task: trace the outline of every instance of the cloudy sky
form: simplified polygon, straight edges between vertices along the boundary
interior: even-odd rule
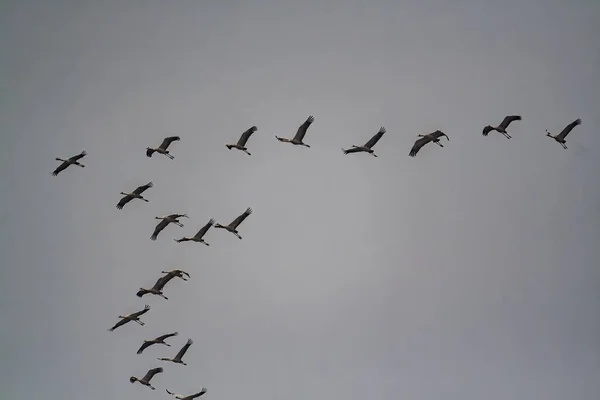
[[[589,400],[600,396],[600,180],[599,133],[600,87],[600,3],[592,1],[524,0],[406,0],[123,1],[13,0],[0,5],[0,167],[0,318],[0,386],[6,399],[85,400],[169,398],[164,389],[186,394],[208,387],[208,400],[385,399],[504,399]],[[240,227],[241,240],[214,228],[205,235],[210,247],[194,243],[175,243],[172,239],[194,234],[211,217],[226,225],[249,206],[255,211]],[[169,299],[134,296],[140,286],[151,286],[163,270],[177,267],[190,272],[191,281],[172,280],[164,290]],[[415,158],[407,157],[416,135],[440,129],[451,137],[443,148],[428,144]],[[379,159],[366,154],[342,155],[340,148],[366,142],[382,125],[388,131],[375,148]],[[305,138],[311,149],[276,142],[274,135],[290,137],[311,113],[316,118]],[[521,114],[524,120],[511,124],[512,141],[495,132],[484,139],[480,130],[510,114]],[[189,213],[183,228],[168,226],[154,242],[149,239],[159,216],[173,212]],[[150,202],[133,201],[120,211],[115,208],[121,193],[151,181],[156,185],[145,193]],[[147,159],[144,150],[173,134],[183,138],[172,146],[173,161],[159,154]],[[140,310],[150,303],[144,327],[131,323],[107,333],[119,315]],[[54,178],[55,157],[67,158],[86,149],[85,168],[71,167]],[[544,135],[546,128],[556,134],[577,117],[584,121],[567,139],[568,151]],[[259,128],[248,143],[252,156],[224,147],[253,124]],[[156,357],[173,356],[188,337],[196,341],[186,356],[187,366],[161,363]],[[170,348],[156,345],[137,355],[141,340],[178,330]],[[166,372],[153,378],[156,392],[127,380],[161,364]]]

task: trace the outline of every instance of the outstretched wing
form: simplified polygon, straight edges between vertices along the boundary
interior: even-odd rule
[[[127,319],[120,319],[114,326],[108,329],[108,331],[113,331],[117,328],[131,321]]]
[[[179,141],[181,137],[177,136],[172,136],[170,137],[165,138],[159,147],[160,148],[164,150],[166,150],[170,145],[173,141]]]
[[[298,141],[302,141],[309,127],[314,121],[314,118],[311,114],[307,119],[298,129],[296,134],[293,139],[293,140]]]
[[[66,169],[69,165],[67,162],[62,162],[52,173],[53,176],[56,176],[61,172]]]
[[[86,156],[87,154],[87,152],[85,150],[80,153],[80,154],[70,157],[71,162],[72,161],[76,161]]]
[[[565,127],[562,132],[558,135],[557,136],[558,139],[564,139],[571,131],[574,127],[581,124],[581,119],[578,118]]]
[[[150,381],[156,374],[164,372],[162,367],[158,367],[156,368],[150,369],[147,373],[142,379],[142,380],[146,382],[150,382]]]
[[[149,188],[153,187],[153,183],[151,182],[150,182],[145,185],[140,186],[135,189],[133,193],[139,195]]]
[[[429,136],[426,136],[421,138],[416,141],[415,142],[409,153],[409,156],[414,157],[415,157],[421,148],[426,144],[432,140]]]
[[[207,390],[206,388],[202,388],[201,391],[195,394],[188,396],[189,399],[192,399],[197,398],[201,396],[207,392]]]
[[[208,223],[203,226],[196,234],[194,237],[198,239],[202,238],[210,228],[210,227],[214,225],[215,221],[215,220],[211,218],[208,222]]]
[[[122,209],[126,204],[132,200],[132,197],[128,195],[126,195],[120,200],[116,206],[117,209]]]
[[[485,126],[482,132],[483,137],[484,136],[488,136],[491,131],[495,130],[495,128],[490,125],[486,125],[488,126]]]
[[[149,305],[145,305],[145,308],[142,310],[136,312],[129,315],[130,318],[136,318],[144,314],[150,310],[150,306]]]
[[[238,141],[237,145],[243,147],[245,147],[245,145],[250,136],[256,131],[257,131],[257,127],[255,126],[253,126],[244,132],[242,134]]]
[[[188,340],[186,343],[180,350],[175,357],[176,360],[181,360],[184,355],[192,344],[193,344],[193,340],[192,339],[188,339]]]
[[[429,134],[428,136],[430,136],[432,140],[433,140],[437,139],[441,137],[446,137],[448,141],[449,139],[449,137],[443,132],[439,130],[436,130],[436,131]]]
[[[348,154],[360,152],[364,151],[364,150],[358,147],[351,147],[353,148],[346,149],[342,149],[343,154]]]
[[[155,290],[161,291],[169,280],[173,278],[167,279],[167,275],[159,277],[152,288]]]
[[[142,354],[143,351],[148,347],[154,344],[153,342],[144,342],[139,349],[138,348],[137,354]]]
[[[371,148],[379,141],[386,131],[385,127],[381,127],[378,133],[377,133],[363,146],[370,149]]]
[[[234,229],[236,229],[253,211],[251,207],[247,208],[245,212],[239,216],[233,221],[231,222],[229,226]]]
[[[504,130],[506,130],[509,125],[514,121],[520,120],[522,119],[521,116],[517,115],[512,115],[510,116],[506,116],[502,122],[499,127],[503,129]]]
[[[167,334],[160,336],[155,339],[157,341],[163,341],[168,338],[171,337],[177,336],[178,334],[178,332],[174,332],[174,333]]]
[[[152,157],[152,154],[156,151],[150,148],[147,148],[146,153],[147,157]]]
[[[157,225],[151,237],[151,240],[156,240],[156,239],[158,235],[169,223],[167,220],[163,219]]]

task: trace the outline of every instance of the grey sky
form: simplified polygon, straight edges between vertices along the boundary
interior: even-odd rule
[[[600,246],[599,131],[600,3],[592,1],[267,1],[86,1],[3,1],[0,14],[1,247],[0,314],[0,386],[6,399],[129,399],[168,398],[164,388],[187,394],[207,386],[209,400],[380,399],[557,399],[589,400],[600,396]],[[243,241],[219,229],[207,232],[209,245],[173,242],[173,238],[194,234],[210,217],[226,224],[250,206],[255,210],[240,228]],[[140,286],[152,285],[163,269],[175,267],[190,271],[191,281],[173,280],[165,290],[169,300],[134,296]],[[388,131],[376,148],[378,159],[362,154],[343,156],[339,148],[363,143],[383,125]],[[440,129],[451,137],[443,149],[429,144],[413,159],[407,155],[417,135]],[[274,135],[290,137],[310,113],[316,117],[305,138],[310,150],[276,142]],[[184,229],[169,225],[153,243],[149,239],[159,214],[188,212]],[[524,118],[511,126],[511,141],[496,133],[482,138],[481,128],[516,112]],[[144,149],[175,133],[183,138],[171,147],[176,160],[145,156]],[[140,310],[146,302],[152,305],[143,327],[133,323],[107,333],[119,314]],[[150,202],[133,201],[117,211],[118,194],[150,181],[156,185],[145,193]],[[84,169],[73,167],[52,178],[56,157],[69,157],[87,149]],[[568,151],[544,135],[544,128],[556,133],[578,116],[584,122],[567,138]],[[135,354],[142,340],[176,330],[172,348],[151,347],[142,355]],[[155,357],[172,356],[189,336],[196,341],[186,356],[188,367],[160,363]],[[252,124],[259,128],[248,143],[252,156],[224,148]],[[155,378],[156,393],[127,379],[162,364],[166,371]]]

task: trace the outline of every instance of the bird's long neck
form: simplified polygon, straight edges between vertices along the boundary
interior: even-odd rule
[[[67,161],[61,158],[56,158],[57,161],[61,161],[64,162]]]

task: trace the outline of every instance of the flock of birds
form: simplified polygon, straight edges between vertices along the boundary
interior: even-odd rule
[[[177,243],[189,241],[210,245],[203,238],[211,227],[223,229],[242,239],[238,231],[239,225],[254,211],[250,207],[227,225],[221,225],[211,218],[194,236],[174,239]],[[169,271],[161,271],[162,275],[151,288],[140,288],[136,295],[141,298],[149,293],[167,299],[163,292],[165,285],[176,277],[186,281],[191,277],[188,273],[180,269],[174,269]],[[449,137],[443,131],[438,130],[428,134],[419,134],[408,155],[414,158],[424,145],[432,142],[444,148],[440,141],[443,136],[449,141]],[[379,131],[361,146],[353,145],[347,149],[342,149],[343,154],[359,153],[364,152],[376,157],[373,148],[386,132],[386,127],[381,127]],[[183,228],[180,218],[189,218],[186,214],[176,213],[154,218],[160,220],[149,239],[156,240],[161,231],[171,223]],[[311,114],[298,129],[294,137],[290,139],[275,136],[278,141],[299,146],[311,147],[303,141],[309,127],[314,122],[314,118]],[[512,122],[523,120],[520,115],[509,115],[497,126],[488,125],[483,128],[482,135],[486,137],[493,131],[497,131],[509,140],[513,137],[506,131]],[[149,202],[141,195],[147,190],[153,187],[153,182],[137,187],[132,193],[120,192],[123,196],[115,207],[120,210],[133,200],[137,199]],[[174,159],[168,150],[172,143],[180,140],[180,136],[172,136],[164,139],[158,147],[146,147],[146,156],[151,158],[154,153],[161,154],[169,158]],[[119,321],[107,330],[112,331],[130,322],[135,322],[143,326],[140,317],[150,310],[150,305],[145,305],[144,309],[125,315],[119,315]],[[236,149],[250,155],[247,147],[247,143],[252,134],[257,131],[257,126],[252,126],[241,134],[237,143],[225,144],[229,150]],[[150,346],[160,344],[171,348],[171,345],[164,340],[178,335],[178,331],[159,336],[150,340],[144,340],[136,354],[141,354]],[[72,165],[86,167],[78,161],[88,154],[83,150],[81,153],[67,159],[55,158],[62,162],[51,174],[55,176]],[[582,124],[579,118],[568,124],[558,135],[553,135],[546,129],[546,135],[554,139],[566,150],[566,137],[576,126]],[[164,372],[162,367],[151,368],[142,378],[133,376],[129,378],[131,383],[137,382],[154,390],[155,388],[150,382],[155,375]],[[157,360],[184,365],[183,358],[193,343],[193,339],[188,339],[176,355],[172,358],[162,357]],[[191,400],[201,396],[206,393],[207,389],[203,387],[198,393],[187,395],[176,394],[166,389],[167,393],[181,400]]]

